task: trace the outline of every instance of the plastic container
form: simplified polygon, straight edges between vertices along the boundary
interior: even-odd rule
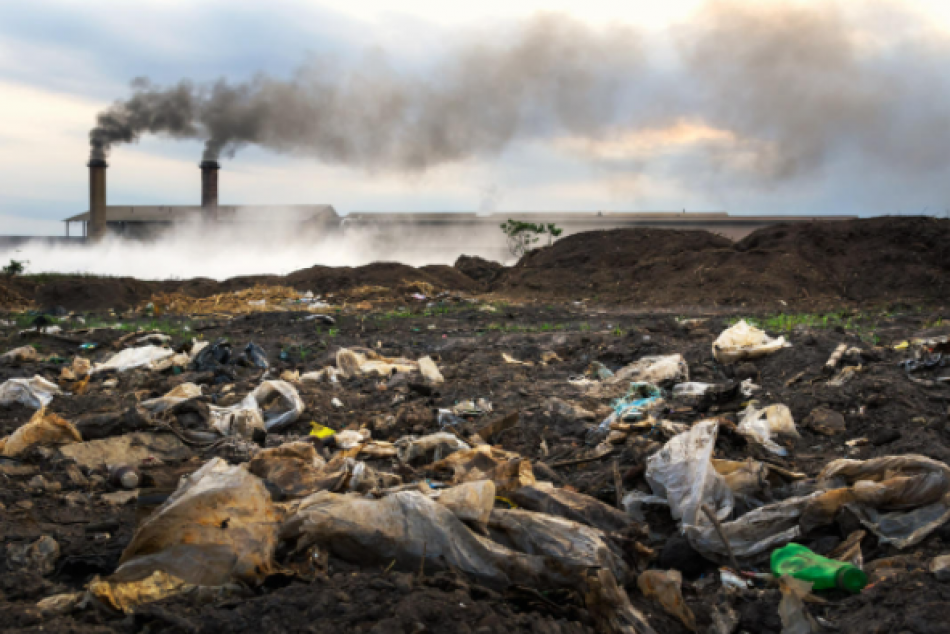
[[[776,576],[788,575],[798,579],[812,583],[812,590],[839,589],[858,594],[868,583],[867,575],[860,569],[849,563],[828,559],[816,554],[800,544],[791,543],[771,553],[771,571]]]

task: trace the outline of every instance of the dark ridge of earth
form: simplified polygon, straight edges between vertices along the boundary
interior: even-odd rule
[[[478,257],[461,256],[454,266],[432,265],[417,268],[393,262],[379,262],[357,267],[314,266],[282,276],[270,275],[236,277],[220,282],[205,278],[164,281],[146,281],[127,278],[60,276],[46,283],[29,276],[0,282],[0,295],[19,296],[32,301],[41,309],[61,306],[72,311],[122,310],[142,304],[156,293],[177,291],[197,298],[244,289],[256,284],[287,285],[321,294],[339,292],[363,286],[379,286],[394,289],[412,282],[430,283],[435,289],[476,293],[488,291],[514,299],[581,299],[604,304],[628,303],[644,307],[716,306],[727,307],[757,306],[777,309],[932,303],[947,296],[950,267],[950,220],[925,217],[882,217],[839,222],[777,225],[757,231],[737,243],[709,232],[659,229],[623,229],[582,233],[563,238],[552,246],[533,250],[510,269]]]

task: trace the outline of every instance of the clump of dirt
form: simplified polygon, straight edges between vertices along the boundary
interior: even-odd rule
[[[476,256],[461,255],[454,264],[454,268],[469,277],[479,282],[487,284],[493,281],[501,271],[507,267],[499,263]]]
[[[30,302],[14,290],[0,283],[0,305],[11,311],[16,311],[25,309],[29,307]]]
[[[950,265],[950,221],[931,218],[887,218],[821,223],[778,225],[759,230],[736,244],[707,232],[633,229],[583,233],[564,238],[552,246],[528,253],[516,266],[503,272],[492,285],[493,291],[515,295],[594,298],[606,302],[635,302],[641,305],[780,305],[815,305],[939,300],[946,295],[946,280]]]

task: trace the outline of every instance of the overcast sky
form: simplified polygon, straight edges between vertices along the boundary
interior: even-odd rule
[[[286,153],[252,144],[221,160],[221,203],[330,203],[339,211],[458,210],[726,210],[732,213],[846,213],[851,214],[944,213],[950,206],[950,1],[765,2],[496,0],[465,3],[430,0],[373,1],[233,0],[30,0],[0,7],[0,234],[61,234],[63,217],[86,211],[89,134],[98,113],[131,95],[130,82],[138,76],[164,87],[186,78],[198,85],[223,78],[236,85],[260,74],[287,81],[303,68],[321,67],[327,77],[353,78],[375,63],[373,78],[430,86],[444,98],[445,75],[466,51],[489,51],[486,59],[510,66],[518,43],[543,10],[581,30],[591,50],[617,50],[618,62],[592,57],[594,80],[615,87],[617,96],[603,122],[524,122],[504,141],[459,151],[414,170],[327,155],[326,148],[297,148]],[[109,156],[109,204],[198,204],[202,142],[145,135],[136,143],[115,145]],[[477,111],[505,98],[490,63],[477,71],[488,90],[465,95]],[[600,98],[579,85],[570,97],[589,115]],[[362,148],[374,152],[375,130],[367,133]],[[529,99],[524,108],[546,108]]]

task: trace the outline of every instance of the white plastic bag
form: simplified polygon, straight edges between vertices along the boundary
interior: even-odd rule
[[[702,504],[708,504],[720,520],[727,518],[734,508],[734,497],[724,478],[713,467],[711,460],[718,431],[718,421],[708,420],[697,423],[688,431],[674,437],[659,451],[649,458],[645,476],[654,493],[667,499],[673,519],[679,520],[684,529],[707,521],[701,510]]]
[[[193,383],[184,383],[177,386],[161,397],[141,402],[141,406],[152,413],[158,413],[167,410],[184,401],[201,396],[202,392],[201,387]]]
[[[471,447],[453,434],[446,432],[440,432],[420,437],[412,436],[403,437],[394,442],[399,462],[407,463],[421,457],[429,457],[433,463],[457,451],[470,449]]]
[[[111,370],[122,372],[138,368],[154,369],[160,366],[161,362],[175,355],[173,350],[159,346],[150,345],[140,347],[128,348],[114,355],[104,363],[96,364],[92,372],[93,374]]]
[[[786,456],[788,452],[785,448],[779,445],[773,440],[774,436],[800,437],[788,406],[780,404],[775,404],[760,410],[751,405],[743,412],[741,421],[738,426],[738,431],[751,440],[761,445],[774,454],[781,456]]]
[[[210,406],[211,418],[211,426],[224,435],[238,435],[249,439],[255,429],[263,429],[269,432],[277,430],[296,421],[305,409],[305,405],[294,387],[284,380],[265,381],[239,403],[227,408],[214,406]],[[275,409],[266,406],[276,399],[278,403]]]
[[[444,383],[444,378],[434,361],[430,357],[426,356],[418,360],[418,367],[427,385],[438,385]]]
[[[616,372],[613,376],[606,379],[605,384],[616,384],[628,382],[636,382],[651,383],[657,385],[689,381],[689,370],[688,365],[682,355],[678,354],[660,356],[650,356],[644,357]]]
[[[773,353],[785,347],[791,347],[791,344],[785,341],[784,337],[771,338],[763,331],[742,320],[721,333],[712,346],[713,357],[722,364],[730,364],[747,359],[753,359]]]
[[[0,404],[6,405],[17,402],[35,409],[46,407],[53,399],[54,395],[63,393],[58,386],[39,375],[35,375],[32,379],[19,378],[9,379],[0,386]]]

